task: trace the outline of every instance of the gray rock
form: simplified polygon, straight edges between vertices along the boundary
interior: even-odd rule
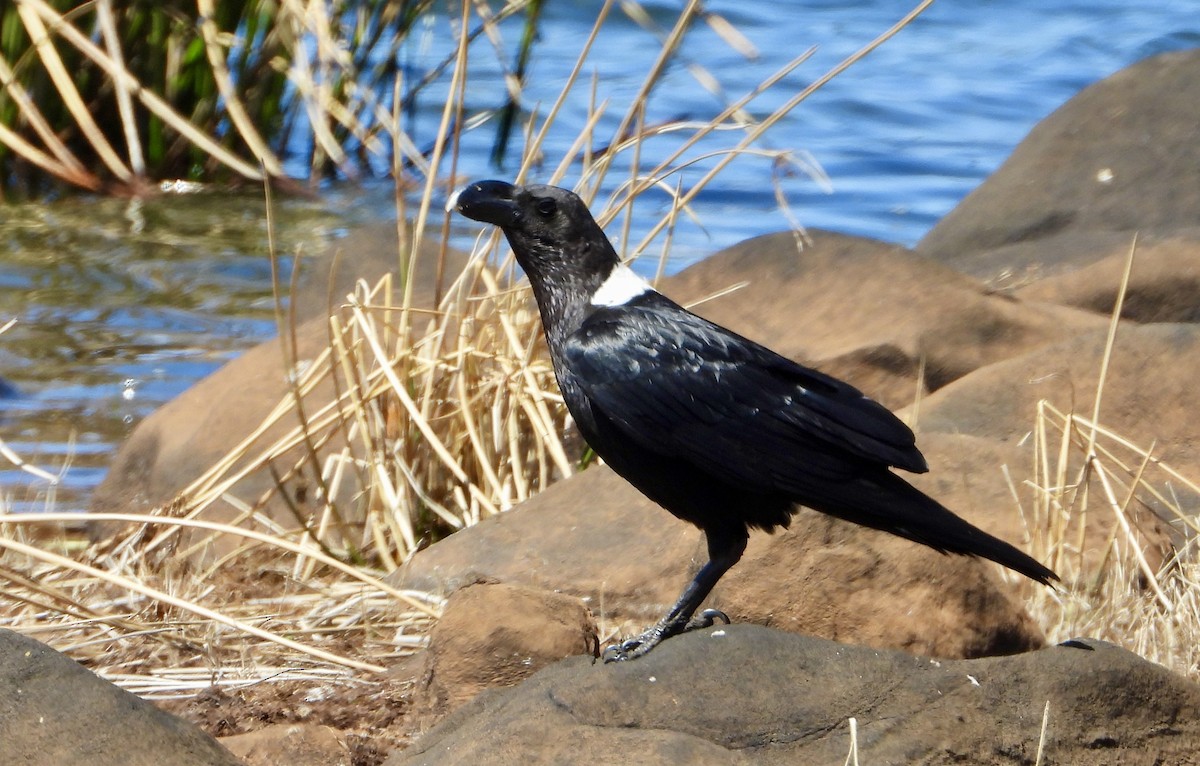
[[[1200,125],[1194,107],[1200,100],[1200,49],[1163,54],[1144,60],[1084,89],[1031,131],[1002,166],[935,226],[917,246],[918,251],[962,271],[993,280],[1020,278],[1023,272],[1059,273],[1094,261],[1129,244],[1134,232],[1163,235],[1200,227]]]
[[[1010,657],[939,662],[902,653],[847,646],[750,625],[705,629],[670,640],[639,661],[615,665],[594,664],[585,658],[572,658],[548,668],[515,689],[486,693],[454,714],[405,751],[393,754],[385,766],[597,763],[678,764],[842,764],[850,748],[849,718],[856,718],[860,762],[873,765],[925,763],[1010,764],[1034,762],[1045,727],[1044,762],[1092,764],[1200,763],[1200,686],[1112,645],[1091,641]]]
[[[91,673],[77,663],[34,639],[0,628],[0,766],[240,766],[240,762],[212,738],[189,723],[175,717]]]

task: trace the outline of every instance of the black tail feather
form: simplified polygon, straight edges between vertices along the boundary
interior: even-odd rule
[[[978,556],[995,562],[1040,583],[1048,585],[1060,579],[1056,573],[1014,546],[970,524],[890,471],[885,471],[840,487],[836,501],[825,506],[815,505],[816,509],[855,523],[882,530],[946,553]]]

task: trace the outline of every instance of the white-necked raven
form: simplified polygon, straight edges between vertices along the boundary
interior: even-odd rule
[[[892,413],[846,383],[799,364],[684,309],[660,293],[624,265],[581,199],[570,191],[546,185],[516,186],[502,181],[483,181],[465,186],[449,204],[466,217],[501,227],[532,286],[563,398],[585,440],[612,469],[669,512],[700,527],[706,535],[709,559],[667,614],[645,633],[607,649],[606,660],[634,659],[693,624],[712,624],[713,609],[692,624],[693,614],[722,575],[742,557],[750,528],[786,527],[797,504],[906,538],[942,552],[983,556],[1042,583],[1058,579],[1054,572],[1009,544],[974,527],[894,474],[891,467],[921,473],[928,469],[911,430]]]

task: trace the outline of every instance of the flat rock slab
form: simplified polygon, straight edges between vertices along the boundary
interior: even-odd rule
[[[67,657],[34,639],[0,628],[0,766],[240,766],[241,762],[200,729],[105,681]]]
[[[1045,764],[1200,764],[1200,686],[1112,645],[1089,640],[1006,658],[942,661],[858,647],[756,627],[735,625],[698,631],[670,640],[640,660],[610,666],[577,657],[553,665],[516,688],[485,693],[452,715],[407,750],[393,755],[385,766],[584,763],[691,764],[750,764],[843,763],[851,745],[848,718],[856,718],[859,761],[865,764],[961,763],[984,764],[1034,763],[1042,737]]]

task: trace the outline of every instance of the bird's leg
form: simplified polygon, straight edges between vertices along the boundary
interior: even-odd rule
[[[719,580],[741,557],[745,549],[748,536],[746,528],[736,529],[706,529],[706,534],[710,559],[688,585],[670,611],[655,625],[637,636],[606,648],[604,654],[604,662],[622,661],[641,657],[665,639],[691,629],[711,626],[717,618],[729,623],[728,617],[718,610],[712,609],[706,610],[694,621],[691,617]]]

